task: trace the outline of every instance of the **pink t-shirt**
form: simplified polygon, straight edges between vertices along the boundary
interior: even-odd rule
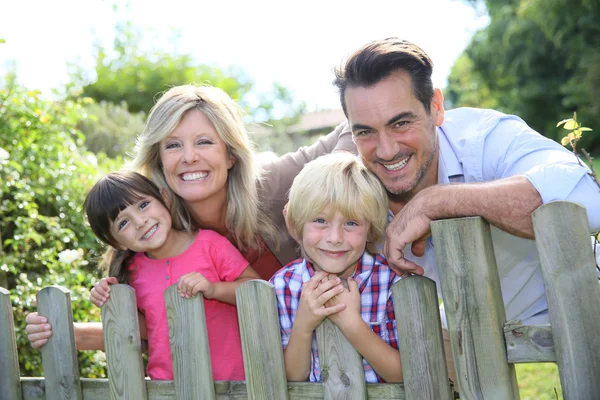
[[[213,231],[200,230],[193,244],[182,254],[176,257],[157,260],[148,258],[143,252],[135,254],[129,267],[131,286],[135,289],[138,308],[145,316],[149,346],[149,355],[147,372],[151,379],[162,380],[173,380],[173,372],[166,309],[163,293],[167,288],[176,283],[181,276],[191,272],[199,272],[212,282],[233,281],[247,268],[248,263],[234,246],[224,237]],[[206,298],[204,303],[213,376],[214,380],[244,380],[243,358],[236,307],[230,304]]]

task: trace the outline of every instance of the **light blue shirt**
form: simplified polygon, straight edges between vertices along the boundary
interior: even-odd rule
[[[529,127],[519,117],[503,114],[496,111],[470,108],[461,108],[446,111],[444,123],[438,129],[440,157],[438,171],[438,184],[483,182],[505,178],[516,175],[524,175],[539,192],[544,204],[556,200],[566,200],[579,203],[587,209],[591,232],[600,231],[600,190],[586,168],[581,166],[572,153],[554,141],[544,137]],[[507,320],[520,319],[525,324],[537,324],[548,323],[547,305],[539,258],[534,241],[516,237],[491,226],[491,232],[505,306]],[[405,250],[405,256],[425,269],[425,275],[439,282],[435,252],[430,239],[423,257],[415,257],[410,251],[410,245]]]

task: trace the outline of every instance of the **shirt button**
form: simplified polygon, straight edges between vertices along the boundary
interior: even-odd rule
[[[168,265],[170,265],[170,260],[167,260],[166,263]]]
[[[170,276],[168,275],[166,275],[166,280],[169,280],[170,278]]]

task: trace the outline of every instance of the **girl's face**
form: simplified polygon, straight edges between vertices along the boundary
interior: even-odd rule
[[[160,156],[162,163],[164,176],[169,187],[186,202],[202,202],[210,199],[225,200],[228,171],[234,165],[234,159],[229,153],[225,144],[221,139],[213,125],[205,114],[197,109],[193,109],[186,113],[172,133],[160,142]]]
[[[132,204],[121,211],[110,225],[111,234],[123,249],[129,249],[135,252],[145,252],[150,258],[163,258],[168,249],[170,235],[172,223],[169,210],[158,200],[151,196],[143,195],[136,203]]]

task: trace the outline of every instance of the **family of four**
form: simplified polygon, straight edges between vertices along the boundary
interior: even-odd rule
[[[276,287],[287,378],[291,381],[321,380],[314,330],[327,317],[335,324],[363,357],[367,382],[400,382],[403,375],[397,348],[403,332],[397,333],[390,286],[407,274],[424,274],[439,282],[435,252],[430,237],[429,222],[445,218],[480,216],[490,223],[507,317],[532,324],[549,322],[540,263],[534,241],[531,214],[539,205],[556,200],[576,201],[586,207],[592,232],[600,229],[600,195],[597,185],[569,151],[532,130],[520,118],[490,110],[460,108],[445,112],[441,90],[432,87],[432,61],[418,45],[394,38],[371,42],[355,52],[336,73],[335,83],[347,121],[316,143],[258,166],[236,103],[218,88],[185,86],[171,88],[157,101],[137,142],[131,171],[111,173],[99,180],[86,197],[85,209],[94,234],[111,248],[104,261],[108,274],[92,290],[91,300],[100,307],[109,297],[111,283],[127,283],[135,287],[142,335],[149,343],[148,375],[154,379],[173,379],[163,290],[176,283],[182,297],[190,297],[203,292],[214,380],[244,380],[243,363],[235,303],[235,288],[245,280],[263,278]],[[99,323],[75,323],[75,335],[78,349],[103,349],[102,328]],[[33,313],[27,316],[27,332],[34,347],[44,346],[53,330],[44,317]]]

